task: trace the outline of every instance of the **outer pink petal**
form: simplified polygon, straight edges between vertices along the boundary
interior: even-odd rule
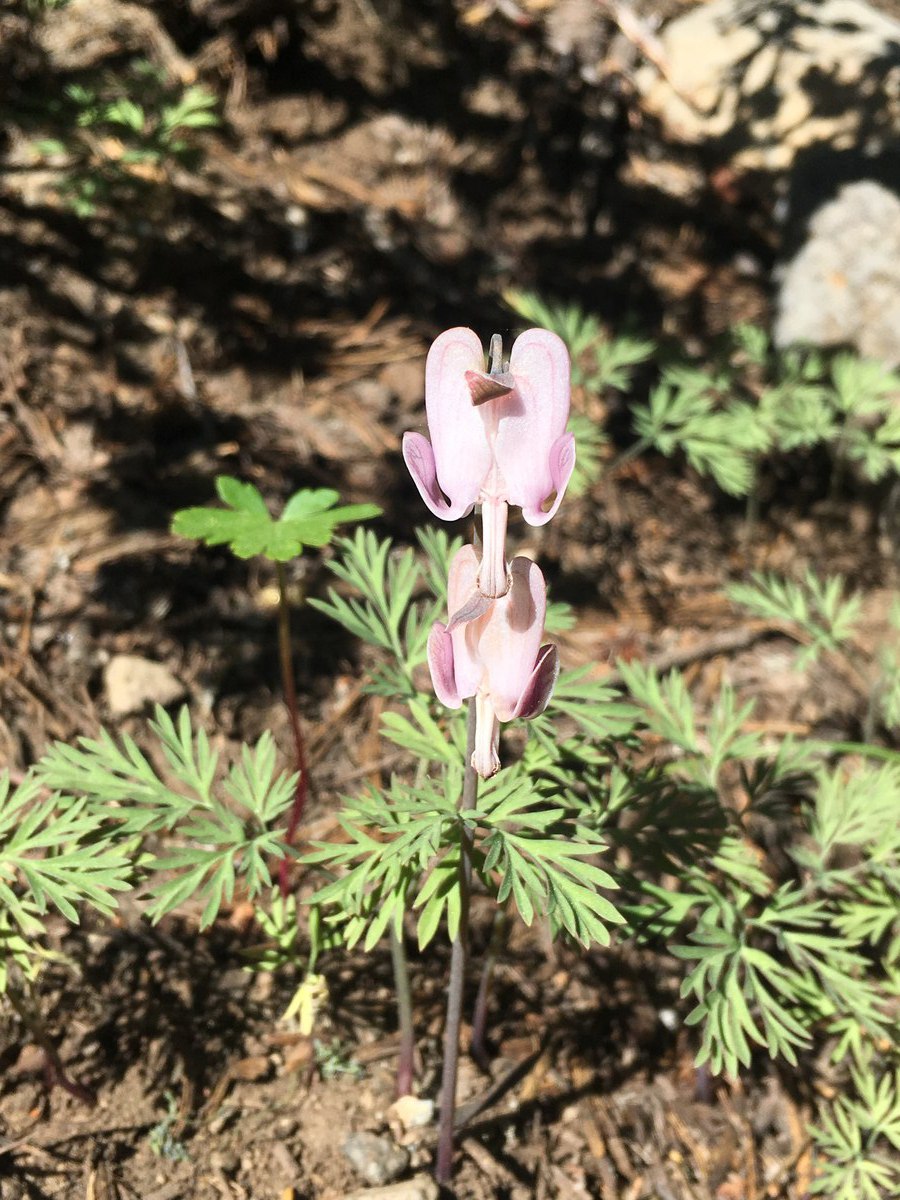
[[[451,636],[440,622],[435,622],[428,637],[427,646],[427,656],[432,682],[436,696],[447,707],[457,709],[461,706],[462,700],[455,678],[453,646]]]
[[[489,617],[481,614],[477,619],[457,624],[448,635],[452,638],[456,684],[461,698],[467,698],[475,694],[483,678],[484,670],[479,649],[479,641],[482,628]],[[477,593],[477,583],[480,564],[478,553],[473,545],[465,545],[456,554],[450,564],[448,580],[448,608],[451,618],[460,612]]]
[[[512,720],[534,670],[542,636],[546,609],[546,591],[542,573],[535,563],[525,557],[516,557],[510,565],[510,588],[506,595],[496,601],[485,622],[479,641],[479,651],[487,676],[486,683],[498,718],[502,721]]]
[[[402,446],[403,457],[409,471],[424,502],[433,514],[442,520],[454,520],[464,515],[471,509],[472,503],[448,504],[438,483],[434,453],[431,445],[425,437],[415,432],[408,432],[403,435]]]
[[[546,709],[557,681],[560,669],[558,650],[556,646],[548,644],[541,648],[532,673],[520,697],[513,715],[526,720],[531,719],[539,715]]]
[[[513,345],[509,368],[517,386],[508,397],[495,403],[502,405],[495,447],[496,460],[506,485],[509,503],[522,507],[532,524],[539,524],[550,517],[540,511],[543,503],[554,490],[563,491],[571,470],[564,474],[562,462],[551,460],[551,451],[564,433],[570,405],[570,364],[567,350],[560,337],[546,330],[532,329],[522,334]]]
[[[470,328],[459,327],[443,332],[432,345],[426,359],[425,388],[426,411],[438,485],[450,501],[444,512],[436,514],[449,520],[467,513],[475,503],[493,461],[481,410],[473,404],[471,392],[465,377],[466,371],[484,371],[484,353],[480,339]]]
[[[549,463],[552,486],[551,491],[555,491],[555,498],[546,513],[541,507],[530,507],[523,504],[522,509],[524,519],[533,526],[545,525],[556,513],[561,503],[575,466],[576,454],[574,434],[569,432],[561,435],[551,447],[549,455]],[[540,502],[544,502],[546,495]]]

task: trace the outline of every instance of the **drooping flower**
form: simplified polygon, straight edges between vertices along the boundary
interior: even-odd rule
[[[546,609],[546,588],[539,566],[525,557],[515,557],[509,565],[509,587],[505,595],[491,600],[478,592],[479,557],[473,545],[466,545],[455,555],[450,567],[448,586],[449,624],[435,623],[428,640],[428,660],[436,696],[450,708],[459,708],[465,699],[476,697],[476,736],[472,764],[479,775],[487,779],[499,769],[499,724],[517,717],[529,719],[544,711],[559,673],[558,651],[554,645],[541,645]]]
[[[431,346],[426,363],[425,400],[430,439],[409,431],[403,438],[403,457],[425,503],[438,518],[451,521],[469,513],[477,502],[483,506],[484,565],[478,582],[482,593],[493,598],[504,594],[508,583],[504,553],[507,505],[520,506],[525,520],[536,527],[545,524],[557,511],[575,465],[575,436],[565,431],[570,401],[570,368],[568,352],[560,337],[544,329],[529,329],[515,341],[508,365],[500,360],[500,338],[495,336],[489,372],[485,372],[482,342],[471,329],[460,327],[444,331]]]

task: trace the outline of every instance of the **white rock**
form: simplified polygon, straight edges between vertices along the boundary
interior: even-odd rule
[[[401,1097],[392,1104],[388,1110],[388,1119],[394,1118],[404,1130],[423,1128],[431,1124],[434,1114],[434,1100],[407,1095]]]
[[[439,1192],[438,1186],[431,1177],[422,1175],[403,1182],[376,1188],[369,1188],[345,1194],[342,1200],[438,1200]]]
[[[900,133],[900,23],[861,0],[710,0],[671,22],[660,37],[667,65],[667,79],[650,65],[636,72],[645,107],[659,118],[671,136],[693,144],[720,142],[721,156],[739,169],[781,171],[790,165],[802,149],[825,143],[835,150],[858,149],[876,153],[890,145]]]
[[[186,694],[184,685],[162,664],[134,655],[121,654],[113,657],[105,667],[103,678],[108,707],[112,716],[122,716],[139,712],[151,704],[168,705]]]
[[[776,344],[783,347],[793,343],[855,346],[861,354],[882,360],[891,365],[900,364],[900,197],[876,181],[864,180],[841,187],[836,197],[823,204],[813,216],[805,244],[783,270],[777,301],[777,315],[774,331]]]

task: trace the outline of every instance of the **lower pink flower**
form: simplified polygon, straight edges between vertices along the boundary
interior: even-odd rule
[[[476,741],[472,764],[480,776],[488,778],[499,770],[499,724],[516,718],[531,719],[545,710],[559,674],[558,650],[554,645],[541,645],[546,609],[546,588],[540,568],[527,557],[515,557],[509,565],[509,589],[495,600],[484,596],[478,589],[480,561],[474,546],[466,545],[455,556],[450,567],[448,586],[449,624],[434,623],[428,642],[428,660],[436,696],[449,707],[458,709],[466,698],[476,698]]]

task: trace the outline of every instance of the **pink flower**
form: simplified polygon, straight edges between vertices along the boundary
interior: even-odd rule
[[[546,608],[545,582],[538,566],[526,557],[515,557],[509,566],[509,588],[505,595],[493,600],[481,595],[477,587],[480,564],[474,545],[465,545],[455,556],[450,567],[448,591],[449,624],[434,623],[428,642],[428,660],[436,696],[449,707],[458,709],[466,698],[476,697],[476,740],[472,763],[480,776],[488,778],[499,769],[499,723],[518,718],[529,719],[545,711],[559,672],[557,647],[541,644]]]
[[[527,523],[542,526],[556,513],[576,462],[574,436],[564,431],[569,414],[570,372],[568,352],[560,337],[546,330],[530,329],[515,340],[508,365],[502,365],[500,338],[493,338],[491,371],[485,372],[482,342],[471,329],[459,327],[443,332],[431,346],[426,363],[425,401],[431,442],[419,433],[407,432],[403,439],[403,457],[425,503],[438,518],[451,521],[469,513],[477,502],[483,505],[484,577],[478,581],[483,594],[495,597],[504,594],[507,584],[503,550],[507,505],[520,506]]]

